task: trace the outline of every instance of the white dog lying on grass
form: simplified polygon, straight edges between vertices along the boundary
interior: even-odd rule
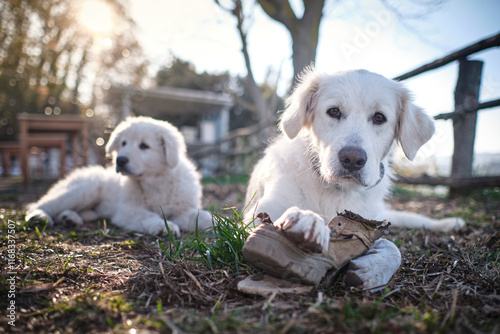
[[[267,212],[276,225],[292,235],[303,235],[304,243],[317,245],[326,254],[329,243],[330,231],[324,223],[345,210],[350,210],[368,219],[387,220],[395,226],[447,231],[464,226],[465,222],[460,218],[433,219],[409,212],[396,212],[387,209],[384,200],[389,194],[392,175],[390,161],[390,153],[395,142],[399,142],[405,154],[410,160],[414,158],[420,147],[430,139],[434,132],[434,122],[422,109],[413,104],[409,91],[401,84],[365,70],[358,70],[331,75],[324,75],[307,70],[288,101],[280,123],[283,134],[272,143],[252,174],[247,192],[247,203],[253,198],[245,219],[251,219],[254,213]],[[346,276],[352,284],[368,289],[385,285],[400,266],[401,254],[393,242],[379,238],[366,254],[352,261]]]
[[[107,152],[113,154],[113,166],[108,168],[97,166],[83,168],[76,170],[53,186],[38,202],[29,204],[26,221],[48,221],[49,225],[56,223],[71,223],[79,225],[99,218],[108,218],[117,226],[139,232],[155,234],[167,231],[163,215],[166,219],[171,232],[178,237],[180,230],[195,231],[197,223],[200,231],[212,227],[212,218],[209,212],[200,210],[201,192],[200,177],[191,161],[187,158],[184,140],[180,132],[169,123],[144,117],[128,118],[118,126],[111,135],[106,148]]]

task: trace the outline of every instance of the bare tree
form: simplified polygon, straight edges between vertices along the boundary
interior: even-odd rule
[[[325,0],[303,0],[304,12],[301,18],[297,17],[288,0],[257,0],[264,11],[273,19],[283,24],[285,28],[289,31],[292,41],[292,55],[294,74],[294,79],[307,66],[311,64],[316,58],[316,53],[319,36],[319,29],[323,13],[323,8],[325,4]]]
[[[214,1],[223,9],[229,12],[236,18],[237,22],[236,26],[239,34],[242,45],[242,50],[247,70],[247,75],[245,79],[245,86],[254,103],[259,116],[259,123],[265,126],[272,124],[274,108],[277,99],[271,99],[272,103],[268,104],[265,101],[260,88],[256,82],[253,73],[247,43],[247,32],[245,28],[245,16],[244,14],[241,0],[233,0],[231,5],[224,6],[219,0]]]

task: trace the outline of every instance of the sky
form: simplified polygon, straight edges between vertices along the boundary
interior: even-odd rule
[[[377,0],[328,0],[320,30],[320,38],[317,52],[316,69],[326,73],[363,68],[391,78],[446,55],[484,38],[500,32],[500,0],[449,0],[434,12],[418,20],[408,20],[403,24]],[[245,76],[246,72],[234,18],[217,6],[213,0],[130,0],[130,12],[137,25],[138,37],[151,63],[152,75],[159,67],[168,63],[172,56],[193,62],[198,72],[218,73],[228,71],[232,74]],[[279,92],[286,92],[292,78],[291,41],[289,34],[280,24],[272,20],[252,1],[246,1],[246,11],[253,14],[248,27],[248,41],[252,66],[257,81],[262,82],[270,70],[275,74],[279,73]],[[453,96],[458,74],[458,63],[453,63],[404,82],[413,91],[416,103],[433,116],[445,112],[452,112],[454,103]],[[500,107],[479,112],[476,132],[475,153],[500,153]],[[500,98],[500,49],[489,49],[470,58],[484,61],[480,98],[480,102]],[[416,159],[425,159],[431,156],[451,155],[453,151],[452,121],[437,121],[437,134],[419,153]],[[405,3],[405,9],[413,13],[415,8],[407,7],[416,1],[390,1],[390,3]],[[301,14],[301,0],[292,0],[295,12]]]

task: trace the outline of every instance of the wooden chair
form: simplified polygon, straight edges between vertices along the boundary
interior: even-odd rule
[[[88,161],[88,123],[85,118],[77,115],[44,115],[21,113],[18,117],[20,133],[20,139],[17,151],[14,149],[6,150],[8,154],[17,153],[20,157],[24,185],[29,184],[29,175],[28,164],[29,152],[31,147],[56,147],[60,149],[60,177],[63,177],[65,173],[65,167],[66,151],[68,139],[72,139],[73,153],[73,160],[76,167],[78,160],[78,155],[79,139],[81,141],[83,165],[87,165]],[[7,157],[9,162],[10,164],[10,156]]]

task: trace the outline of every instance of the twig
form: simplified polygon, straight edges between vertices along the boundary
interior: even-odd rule
[[[400,288],[397,288],[389,292],[382,297],[384,299],[395,293],[399,292],[400,290]]]
[[[205,292],[202,286],[196,277],[189,271],[185,269],[182,270],[195,282],[195,283],[202,292],[205,293]]]
[[[435,298],[434,297],[437,293],[439,289],[440,288],[443,281],[444,276],[442,272],[441,275],[441,276],[439,281],[435,290],[431,296],[431,299]]]
[[[161,316],[160,319],[169,327],[172,332],[172,334],[180,334],[184,333],[180,328],[175,325],[172,321],[165,316]]]
[[[168,280],[167,276],[164,271],[163,267],[162,262],[159,262],[160,269],[162,273],[162,275],[164,279],[165,284],[173,291],[175,292],[176,290]]]
[[[455,289],[453,293],[453,298],[451,307],[449,311],[443,319],[443,320],[440,325],[440,328],[444,328],[446,324],[450,319],[452,322],[455,316],[456,309],[458,296],[458,289]]]
[[[274,291],[273,291],[269,298],[265,301],[261,309],[263,311],[270,306],[272,302],[278,293],[278,291],[276,290]]]
[[[30,293],[35,292],[48,291],[53,289],[58,285],[65,280],[65,277],[63,277],[56,281],[55,283],[38,288],[28,289],[21,290],[20,293]]]
[[[296,324],[296,316],[297,315],[293,316],[292,317],[281,330],[279,333],[280,334],[284,334],[288,333],[291,328]]]

